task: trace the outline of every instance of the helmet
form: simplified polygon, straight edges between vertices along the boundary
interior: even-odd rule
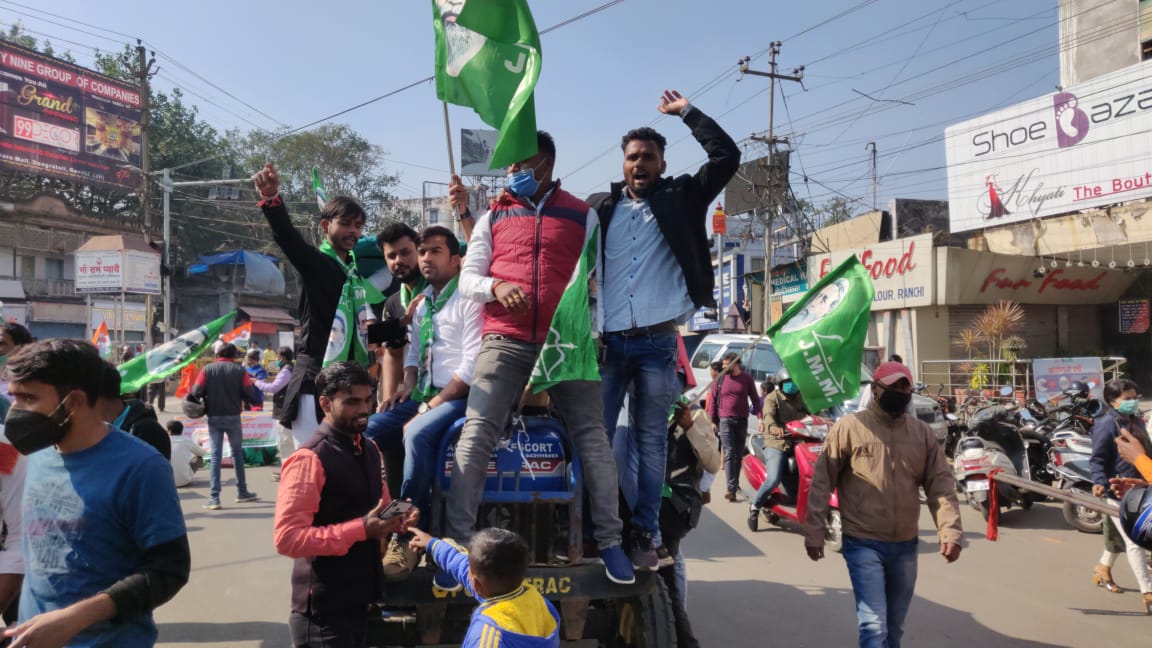
[[[188,418],[193,419],[197,419],[205,416],[206,412],[204,404],[200,401],[191,399],[193,397],[188,397],[181,401],[181,404],[184,415]]]
[[[790,380],[791,380],[790,375],[788,371],[785,367],[781,367],[775,374],[775,381],[778,385]]]
[[[1119,518],[1125,535],[1137,545],[1145,549],[1152,549],[1152,487],[1143,486],[1131,488],[1121,501]]]
[[[1063,392],[1066,395],[1075,398],[1088,398],[1090,392],[1090,388],[1085,382],[1077,380],[1072,382]]]

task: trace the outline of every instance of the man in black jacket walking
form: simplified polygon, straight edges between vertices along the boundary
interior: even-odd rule
[[[255,405],[254,387],[248,374],[243,367],[236,363],[237,349],[232,343],[225,343],[218,351],[216,361],[204,367],[191,390],[193,397],[204,402],[212,450],[210,476],[210,499],[203,507],[212,510],[220,510],[220,474],[223,455],[223,438],[227,435],[233,461],[238,491],[236,503],[256,501],[259,497],[247,489],[245,479],[241,416],[244,402]]]
[[[705,223],[709,206],[739,168],[740,151],[736,144],[716,123],[675,91],[665,91],[658,109],[663,114],[679,116],[708,154],[708,160],[695,174],[664,178],[666,138],[648,127],[631,130],[622,138],[624,183],[613,183],[609,192],[592,195],[587,201],[599,214],[604,242],[597,297],[603,302],[605,359],[601,371],[606,427],[613,430],[626,392],[635,389],[635,428],[639,462],[638,490],[633,518],[632,559],[637,569],[656,570],[659,541],[658,517],[666,463],[666,417],[680,389],[675,375],[678,327],[699,307],[713,304],[714,279]]]

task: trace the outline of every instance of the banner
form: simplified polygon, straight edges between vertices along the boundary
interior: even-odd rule
[[[149,383],[161,381],[193,361],[216,340],[225,326],[235,315],[234,311],[154,348],[118,366],[121,376],[121,394],[135,393]]]
[[[249,411],[241,413],[242,433],[242,448],[277,448],[277,422],[270,412],[256,411]],[[211,454],[211,444],[208,429],[207,417],[192,419],[177,415],[174,419],[183,423],[183,435],[189,438],[206,451],[205,461],[209,461]],[[223,443],[223,466],[231,465],[231,449],[229,443]]]
[[[594,337],[590,308],[589,281],[597,264],[599,241],[599,226],[594,226],[586,235],[583,251],[557,307],[542,349],[534,367],[529,383],[535,393],[539,393],[561,382],[575,380],[600,381],[597,357],[597,341]]]
[[[159,295],[161,291],[160,254],[131,250],[89,250],[75,252],[75,291],[81,293],[112,293],[121,292]]]
[[[111,356],[112,352],[111,342],[106,321],[102,321],[100,325],[95,332],[93,336],[92,343],[97,348],[101,358],[107,359]]]
[[[135,191],[141,187],[142,136],[141,121],[142,98],[138,87],[4,41],[0,45],[0,166],[32,174],[50,176],[83,184],[112,186]]]
[[[874,290],[869,272],[856,256],[850,256],[822,278],[805,296],[786,311],[781,320],[772,326],[767,332],[776,351],[800,391],[809,410],[817,412],[839,404],[858,394],[863,353]]]
[[[252,322],[248,321],[228,333],[223,334],[221,337],[224,342],[231,343],[239,348],[246,349],[250,345],[252,330]]]
[[[1052,358],[1034,359],[1032,363],[1037,400],[1044,401],[1062,397],[1063,390],[1068,388],[1076,380],[1090,385],[1092,398],[1103,399],[1104,376],[1101,357],[1078,357],[1076,358]]]
[[[472,108],[484,123],[498,129],[499,133],[492,155],[491,168],[505,167],[533,156],[538,148],[533,93],[541,68],[540,40],[527,0],[433,0],[435,41],[435,78],[437,97],[443,101]]]

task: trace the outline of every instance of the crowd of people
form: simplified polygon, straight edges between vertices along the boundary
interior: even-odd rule
[[[470,213],[467,188],[454,175],[449,197],[467,241],[446,227],[389,224],[374,237],[396,282],[386,301],[371,304],[353,252],[364,235],[365,209],[352,198],[335,196],[321,209],[319,247],[294,226],[281,195],[278,170],[270,163],[252,177],[274,240],[301,278],[297,348],[274,351],[277,373],[268,380],[269,350],[250,349],[242,360],[231,342],[214,345],[214,358],[191,383],[191,398],[206,414],[211,446],[208,510],[222,509],[220,474],[225,441],[235,460],[236,503],[255,502],[244,471],[241,412],[271,396],[281,454],[272,541],[277,552],[293,559],[289,627],[293,646],[365,646],[369,612],[390,583],[407,579],[426,554],[435,568],[433,587],[479,599],[465,646],[556,645],[560,618],[548,601],[522,582],[529,564],[527,544],[512,532],[477,527],[489,459],[524,394],[587,239],[600,237],[588,312],[600,348],[599,379],[563,379],[548,387],[549,404],[582,462],[594,552],[612,583],[634,584],[637,570],[657,572],[670,592],[679,646],[699,646],[688,620],[681,541],[697,523],[715,477],[725,467],[725,500],[737,502],[750,415],[762,418],[754,446],[766,466],[766,478],[752,503],[766,507],[787,464],[786,426],[810,413],[786,369],[761,391],[734,353],[714,364],[703,408],[683,397],[692,376],[684,365],[678,326],[713,298],[713,275],[705,224],[709,206],[737,170],[741,151],[717,123],[677,93],[666,90],[657,109],[681,119],[709,157],[696,173],[665,178],[665,136],[646,126],[622,136],[624,181],[584,200],[566,192],[554,175],[558,147],[540,130],[535,155],[510,166],[508,188],[479,216]],[[206,453],[186,439],[178,422],[165,429],[144,401],[122,396],[119,372],[86,342],[33,339],[22,326],[0,326],[0,407],[10,408],[0,446],[0,504],[10,536],[0,550],[0,608],[19,598],[19,618],[5,633],[15,645],[152,645],[157,637],[151,613],[188,580],[190,556],[176,488],[188,484]],[[928,425],[906,413],[914,382],[909,368],[894,359],[875,369],[868,403],[832,426],[812,480],[804,544],[811,560],[822,559],[830,495],[838,491],[846,561],[855,594],[861,646],[899,646],[916,579],[920,488],[937,523],[941,557],[952,563],[961,553],[961,529],[953,475]],[[1110,408],[1097,422],[1093,475],[1101,495],[1148,486],[1152,441],[1131,408],[1137,386],[1121,381],[1105,388]],[[442,527],[428,534],[433,481],[444,468],[438,451],[449,429],[461,419]],[[1119,518],[1118,532],[1152,614],[1147,557]],[[1110,569],[1118,553],[1113,546],[1094,571],[1096,582],[1116,592]]]

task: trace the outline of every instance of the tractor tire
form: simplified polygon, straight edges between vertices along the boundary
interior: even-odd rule
[[[610,644],[619,648],[665,648],[677,645],[674,615],[670,598],[663,579],[655,578],[656,587],[646,594],[621,601],[618,608],[619,627],[617,641]]]

